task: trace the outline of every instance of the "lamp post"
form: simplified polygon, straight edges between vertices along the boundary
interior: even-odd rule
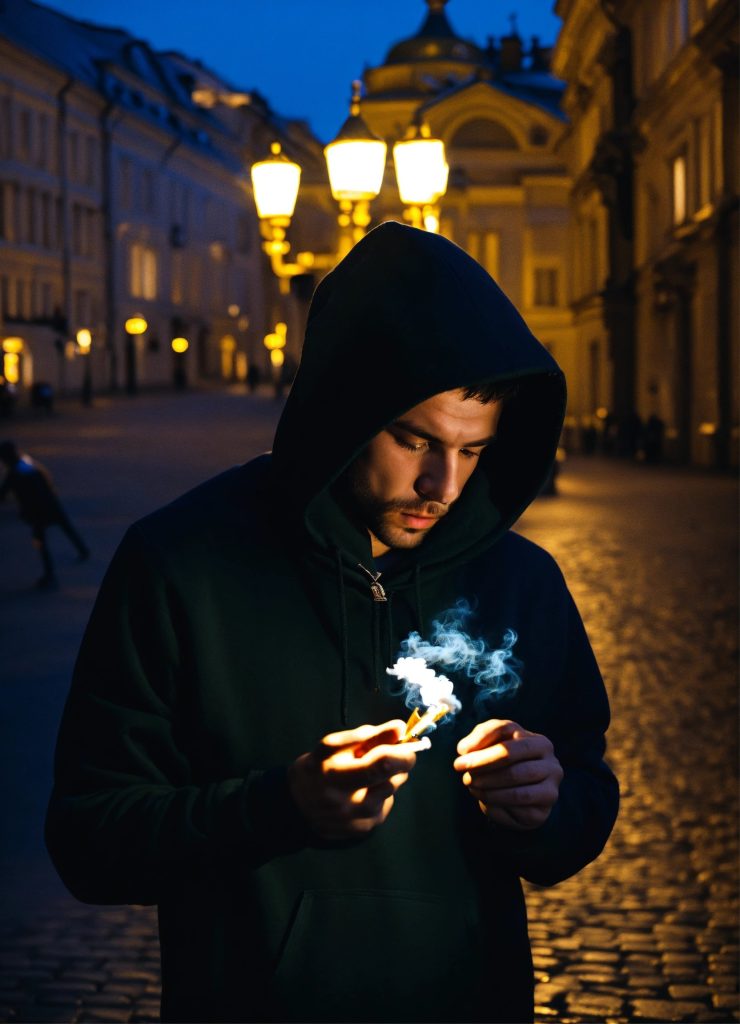
[[[186,363],[185,365],[186,355],[189,348],[189,341],[184,337],[180,336],[172,339],[171,343],[174,359],[174,371],[173,376],[175,389],[179,391],[184,390],[187,384]]]
[[[86,328],[77,330],[76,337],[77,344],[83,358],[83,379],[81,395],[81,401],[83,405],[88,406],[92,405],[92,380],[91,363],[92,335],[90,330]]]
[[[273,375],[273,382],[276,398],[280,397],[282,390],[282,370],[285,360],[285,350],[287,339],[287,325],[283,322],[277,322],[273,331],[264,337],[264,346],[269,351]]]
[[[407,207],[406,216],[412,225],[435,233],[439,231],[439,200],[446,192],[449,170],[442,140],[433,138],[427,124],[418,118],[410,127],[404,140],[396,142],[393,148],[394,163],[400,198]]]
[[[126,392],[132,395],[137,393],[137,367],[135,337],[144,334],[148,328],[148,322],[142,317],[137,315],[126,320],[124,326],[126,334],[126,347],[125,351],[126,361]]]
[[[370,223],[369,203],[380,194],[386,163],[387,144],[372,133],[360,113],[361,83],[357,80],[353,85],[350,113],[337,136],[324,150],[332,194],[339,205],[339,239],[336,253],[298,252],[294,263],[286,261],[290,248],[286,233],[293,215],[300,185],[301,167],[282,153],[279,143],[273,142],[271,156],[253,165],[251,169],[254,196],[263,236],[263,249],[270,258],[272,270],[279,280],[281,291],[287,293],[291,277],[317,269],[331,269],[365,233]],[[439,200],[446,190],[448,169],[442,140],[432,138],[428,126],[417,120],[411,127],[405,139],[395,144],[393,154],[401,201],[409,208],[406,217],[413,225],[435,231],[439,229]]]

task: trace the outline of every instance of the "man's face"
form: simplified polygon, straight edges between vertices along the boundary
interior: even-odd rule
[[[465,399],[463,391],[456,390],[438,394],[414,407],[387,428],[374,437],[348,470],[347,477],[349,491],[359,517],[369,530],[373,556],[382,555],[392,548],[408,549],[418,546],[458,498],[476,466],[481,453],[494,437],[501,411],[501,402],[481,403],[476,399]]]

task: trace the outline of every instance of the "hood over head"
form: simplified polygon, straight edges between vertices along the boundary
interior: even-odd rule
[[[301,363],[277,429],[273,452],[273,471],[281,508],[301,518],[313,542],[328,549],[339,547],[366,558],[369,545],[367,533],[351,525],[332,495],[331,485],[375,435],[414,406],[436,394],[489,381],[517,382],[516,394],[504,407],[495,443],[486,450],[457,502],[419,547],[404,553],[417,564],[424,567],[461,562],[495,541],[537,495],[550,470],[555,455],[565,408],[564,374],[489,274],[458,246],[441,236],[389,221],[369,232],[318,286],[311,303]]]

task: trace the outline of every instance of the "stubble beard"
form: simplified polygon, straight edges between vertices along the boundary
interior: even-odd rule
[[[421,499],[413,500],[383,500],[376,497],[369,489],[365,480],[350,471],[346,478],[347,492],[351,500],[354,517],[364,526],[384,545],[392,549],[411,549],[419,546],[436,523],[424,529],[415,529],[394,521],[400,511],[440,519],[446,514],[447,508],[440,504]]]

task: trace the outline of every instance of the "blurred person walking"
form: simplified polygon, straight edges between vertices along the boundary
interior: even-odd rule
[[[58,580],[46,537],[47,528],[54,525],[59,526],[77,550],[80,562],[87,560],[91,552],[71,522],[59,498],[48,470],[26,453],[21,454],[14,442],[7,440],[0,443],[0,460],[8,469],[0,490],[0,501],[4,500],[8,493],[13,493],[17,501],[21,518],[31,526],[33,542],[40,552],[44,572],[37,582],[37,587],[41,589],[55,589],[58,585]]]

